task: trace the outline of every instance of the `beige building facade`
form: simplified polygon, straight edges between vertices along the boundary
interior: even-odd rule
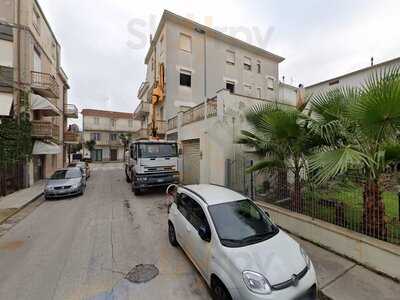
[[[56,169],[63,168],[66,162],[66,143],[77,143],[71,134],[67,140],[64,139],[68,118],[78,118],[78,111],[76,106],[68,103],[68,78],[61,66],[61,47],[54,34],[44,14],[36,0],[19,1],[15,0],[0,0],[0,98],[2,109],[0,118],[14,118],[24,109],[21,105],[21,94],[27,95],[29,103],[29,113],[32,124],[32,137],[34,141],[32,159],[27,165],[26,180],[28,185],[50,176]]]
[[[128,136],[132,138],[136,137],[136,131],[140,128],[140,123],[136,120],[134,120],[132,113],[86,109],[82,109],[83,121],[83,141],[84,157],[90,157],[94,161],[122,161],[124,158],[124,142],[120,135]],[[85,145],[87,141],[95,141],[95,145],[94,150],[90,151]]]

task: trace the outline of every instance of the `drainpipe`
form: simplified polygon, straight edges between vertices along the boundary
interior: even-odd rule
[[[20,0],[17,0],[17,88],[16,107],[16,118],[18,125],[20,121],[20,106],[21,90],[20,86],[21,80],[21,27],[20,21],[21,5]]]
[[[204,50],[203,48],[204,56],[204,75],[203,79],[204,83],[203,82],[204,88],[204,122],[205,126],[204,131],[204,146],[205,144],[203,159],[205,156],[206,163],[209,164],[209,153],[208,132],[208,128],[207,115],[208,111],[207,102],[207,62],[206,58],[207,54],[206,33],[206,31],[200,28],[195,28],[195,31],[203,35],[204,41],[203,39]],[[205,182],[209,184],[210,174],[210,166],[207,165],[204,171],[205,175]]]

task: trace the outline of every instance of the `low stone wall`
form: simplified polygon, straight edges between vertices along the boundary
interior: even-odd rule
[[[395,245],[366,236],[335,225],[281,208],[267,203],[257,202],[258,205],[269,213],[273,221],[282,228],[300,237],[315,243],[346,257],[350,258],[358,263],[376,271],[384,274],[400,282],[400,246]]]

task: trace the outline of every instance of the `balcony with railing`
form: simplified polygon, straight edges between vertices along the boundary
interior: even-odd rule
[[[73,118],[77,119],[79,117],[78,112],[78,108],[73,104],[66,104],[64,109],[64,113],[65,117],[69,118]]]
[[[31,73],[31,88],[38,94],[44,97],[53,98],[58,98],[59,96],[59,86],[54,76],[50,74],[33,71]]]
[[[59,141],[59,126],[48,121],[43,121],[39,120],[39,121],[36,120],[31,122],[32,126],[32,137],[46,139],[52,139],[58,141]]]
[[[150,129],[148,128],[141,128],[135,132],[137,138],[140,139],[148,139],[150,135]]]
[[[167,131],[167,121],[161,120],[156,120],[155,126],[156,126],[158,136],[159,135],[165,135]],[[151,123],[149,126],[151,127]]]
[[[14,70],[12,67],[0,66],[0,87],[6,87],[10,88],[13,86],[14,74]]]
[[[149,82],[145,81],[147,82],[143,82],[139,88],[138,93],[138,95],[137,95],[140,100],[144,95],[147,90],[148,90],[149,86]]]
[[[148,102],[141,101],[139,105],[137,107],[134,113],[134,119],[139,120],[143,120],[149,113],[150,112],[151,104]]]
[[[168,120],[168,125],[167,127],[168,131],[172,130],[177,129],[177,116],[174,117]]]
[[[203,120],[205,119],[205,107],[204,103],[202,103],[188,110],[183,113],[183,125]],[[217,115],[217,102],[218,101],[211,99],[207,101],[207,116],[208,118],[213,117]]]
[[[81,137],[80,133],[79,132],[67,131],[68,132],[64,132],[64,143],[67,144],[79,144],[81,141],[80,137]]]

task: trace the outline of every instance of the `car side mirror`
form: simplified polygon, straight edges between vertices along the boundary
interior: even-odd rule
[[[271,217],[268,211],[265,211],[265,214],[269,217],[267,218],[271,218]]]
[[[210,242],[211,240],[211,233],[208,227],[204,225],[201,225],[198,230],[198,233],[200,237],[203,241]]]

